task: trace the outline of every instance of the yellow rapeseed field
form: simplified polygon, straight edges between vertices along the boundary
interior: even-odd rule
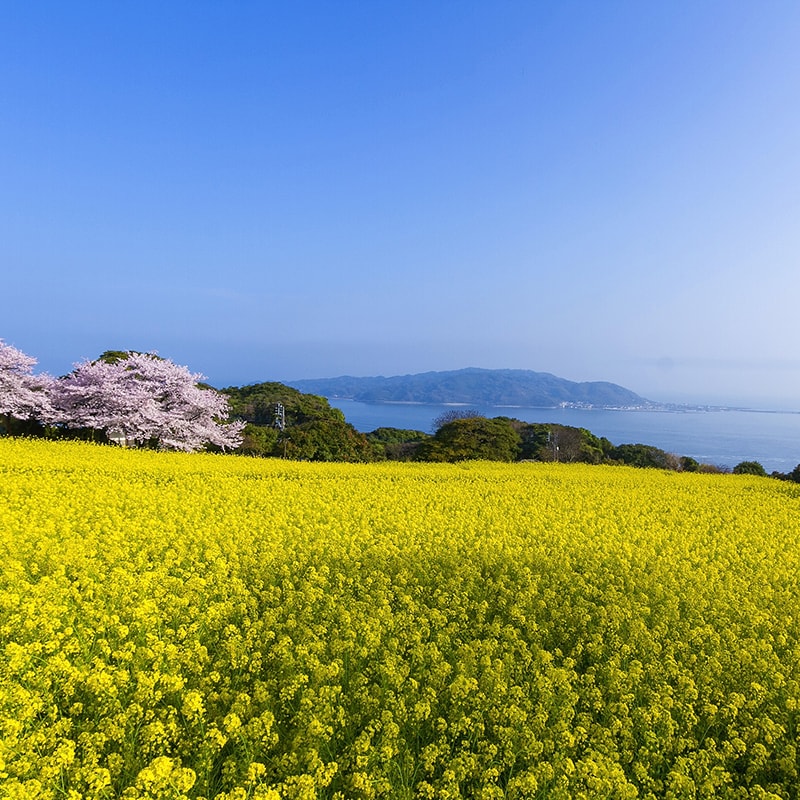
[[[318,464],[126,450],[76,443],[0,439],[0,797],[52,800],[87,798],[347,799],[352,798],[800,798],[800,486],[775,480],[558,464]]]

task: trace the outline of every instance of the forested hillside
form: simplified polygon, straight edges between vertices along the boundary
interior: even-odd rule
[[[529,423],[506,415],[489,418],[475,411],[452,409],[435,421],[435,433],[383,427],[368,433],[359,432],[326,398],[273,381],[217,390],[203,382],[205,377],[154,353],[109,350],[93,361],[80,362],[70,374],[58,378],[32,372],[37,360],[0,341],[0,435],[45,437],[53,439],[78,438],[130,447],[158,449],[231,451],[247,455],[309,461],[369,462],[385,460],[451,462],[468,460],[580,462],[594,464],[620,464],[686,471],[720,471],[715,467],[641,443],[615,444],[584,429],[549,423]],[[555,386],[562,380],[553,376],[517,371],[462,370],[456,373],[431,373],[443,388],[442,376],[464,389],[463,381],[494,382],[496,390],[509,381],[519,386],[519,375],[543,379]],[[765,476],[764,466],[754,461],[743,461],[732,471]],[[800,480],[800,466],[787,475],[772,473],[776,477]],[[606,384],[575,384],[579,387],[610,387]]]
[[[292,381],[291,385],[301,390],[331,397],[351,398],[361,402],[380,403],[386,402],[445,403],[461,403],[486,406],[498,406],[555,407],[563,405],[605,408],[655,407],[656,404],[621,386],[607,382],[573,382],[551,374],[526,370],[496,370],[469,368],[455,371],[432,372],[392,377],[346,377]]]
[[[266,382],[240,387],[228,387],[221,391],[228,399],[231,417],[247,422],[239,452],[251,455],[284,457],[293,459],[323,461],[373,461],[372,450],[365,436],[346,421],[341,411],[331,407],[326,398],[304,393],[280,383]]]

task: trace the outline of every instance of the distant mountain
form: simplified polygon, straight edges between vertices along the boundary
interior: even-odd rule
[[[396,403],[459,404],[490,406],[626,408],[654,408],[658,405],[621,386],[607,382],[573,382],[551,374],[525,370],[467,368],[454,371],[430,372],[395,377],[346,377],[300,380],[287,383],[301,391],[331,398],[351,399],[369,403]]]

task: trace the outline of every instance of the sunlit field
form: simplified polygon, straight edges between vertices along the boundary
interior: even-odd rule
[[[226,456],[155,453],[73,443],[0,440],[0,798],[401,798],[797,798],[800,794],[798,767],[800,684],[800,485],[767,479],[555,464],[309,464]]]

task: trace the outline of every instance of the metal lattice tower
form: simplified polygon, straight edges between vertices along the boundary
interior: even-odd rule
[[[276,402],[273,420],[273,426],[282,432],[285,430],[285,410],[283,404],[280,402]]]

